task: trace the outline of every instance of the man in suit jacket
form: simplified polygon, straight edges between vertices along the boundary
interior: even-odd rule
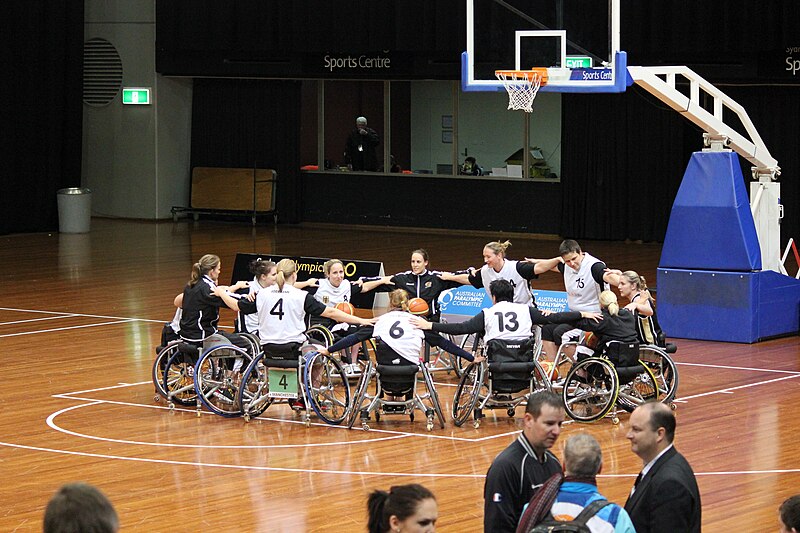
[[[643,468],[625,505],[625,509],[629,514],[638,533],[699,533],[701,529],[701,500],[693,470],[686,460],[673,446],[676,423],[673,412],[664,404],[653,402],[641,405],[632,413],[627,437],[631,442],[631,450],[643,460]]]

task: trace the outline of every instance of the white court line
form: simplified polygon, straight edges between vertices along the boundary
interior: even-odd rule
[[[45,333],[63,331],[86,328],[132,322],[136,321],[136,319],[123,319],[110,322],[91,324],[49,329],[45,330],[31,331],[0,335],[0,338],[29,335]]]
[[[64,429],[54,422],[55,418],[66,412],[77,409],[105,403],[101,401],[95,401],[62,409],[51,414],[45,422],[53,429],[62,433],[78,437],[106,442],[112,442],[124,444],[159,447],[217,449],[262,449],[295,448],[344,445],[366,443],[404,438],[409,435],[398,435],[359,441],[347,441],[305,444],[248,445],[209,445],[187,444],[158,443],[108,438],[84,434]]]
[[[20,449],[96,458],[115,459],[127,461],[179,465],[224,468],[229,469],[283,472],[376,476],[443,478],[464,478],[473,479],[484,478],[485,474],[416,473],[400,472],[394,472],[354,471],[290,468],[255,466],[229,465],[225,464],[155,459],[71,451],[52,448],[45,448],[5,442],[0,441],[0,446]],[[695,476],[750,475],[800,473],[800,468],[794,469],[781,469],[742,471],[705,472],[695,472]],[[632,478],[638,474],[599,474],[598,477],[607,478]]]
[[[164,323],[170,322],[167,320],[157,320],[141,318],[129,317],[111,316],[76,313],[70,313],[54,311],[38,310],[0,307],[0,310],[15,311],[33,313],[37,313],[61,315],[92,318],[125,320]]]
[[[723,365],[718,365],[695,363],[682,362],[680,363],[676,362],[677,365],[694,366],[721,369],[725,369],[742,370],[762,372],[780,373],[789,374],[800,374],[800,371],[794,371],[773,369],[742,367]]]
[[[472,479],[485,477],[485,474],[416,473],[400,472],[347,471],[343,470],[329,470],[258,466],[236,465],[213,463],[182,461],[155,459],[71,451],[52,448],[45,448],[4,442],[0,441],[0,446],[4,446],[21,449],[87,457],[151,463],[178,465],[223,468],[229,469],[299,473],[336,474],[366,476],[416,477],[433,478],[468,478]]]
[[[20,320],[8,322],[0,322],[0,326],[4,326],[9,325],[41,321],[50,320],[56,320],[78,316],[74,314],[64,314],[64,315],[45,317],[32,319]]]
[[[734,387],[730,387],[714,391],[683,397],[679,399],[683,401],[716,394],[727,393],[731,393],[736,390],[743,389],[776,382],[800,377],[800,375],[796,374],[794,375],[786,376],[769,380],[748,384]]]

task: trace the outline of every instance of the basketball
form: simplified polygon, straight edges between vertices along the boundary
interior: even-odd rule
[[[339,302],[335,307],[339,310],[345,313],[350,315],[354,315],[355,313],[355,309],[353,305],[348,302]]]
[[[553,362],[549,361],[540,361],[540,364],[547,376],[551,379],[557,379],[559,376],[558,367],[552,368],[555,366]],[[550,376],[551,369],[552,369],[554,375]]]
[[[596,335],[591,332],[587,332],[585,335],[582,343],[583,345],[593,349],[597,347],[598,339]]]
[[[408,301],[408,306],[409,312],[415,315],[427,315],[429,311],[429,307],[427,303],[421,298],[416,297]]]

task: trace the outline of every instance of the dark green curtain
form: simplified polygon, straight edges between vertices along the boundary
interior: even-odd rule
[[[83,2],[54,2],[50,0],[27,0],[4,4],[0,24],[0,68],[4,76],[0,88],[0,190],[0,234],[51,231],[58,228],[56,193],[59,188],[80,185],[81,170],[83,21]]]
[[[300,104],[300,81],[288,81],[227,79],[195,79],[192,109],[191,166],[258,168],[270,168],[277,171],[276,205],[280,220],[284,222],[298,222],[300,214],[299,156]]]

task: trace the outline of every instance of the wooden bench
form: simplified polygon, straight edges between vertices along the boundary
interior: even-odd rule
[[[275,223],[277,223],[277,213],[275,209],[275,198],[276,172],[271,169],[239,168],[196,167],[192,168],[191,186],[191,207],[172,206],[173,221],[182,213],[192,214],[196,221],[201,214],[209,214],[241,216],[251,216],[252,225],[256,225],[256,217],[260,215],[272,215]]]

